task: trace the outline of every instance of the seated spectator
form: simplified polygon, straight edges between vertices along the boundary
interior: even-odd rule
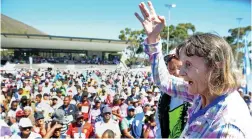
[[[120,128],[123,134],[123,137],[128,138],[135,138],[130,134],[131,128],[131,126],[134,119],[135,113],[135,107],[133,106],[128,106],[127,118],[126,116],[122,121],[120,125]]]
[[[67,133],[67,138],[89,138],[93,131],[93,128],[91,124],[87,122],[88,118],[87,116],[85,119],[81,113],[77,113],[76,118],[76,122],[69,125],[69,127]]]
[[[111,119],[111,117],[112,111],[110,107],[106,106],[103,109],[102,113],[103,117],[103,120],[96,123],[95,126],[95,135],[97,138],[101,138],[103,133],[108,129],[109,129],[115,132],[115,136],[116,138],[120,138],[121,134],[118,123]]]
[[[96,121],[95,121],[97,118],[101,113],[101,107],[100,109],[101,105],[101,99],[98,97],[96,97],[95,101],[94,99],[95,104],[91,110],[90,110],[89,114],[89,118],[88,122],[92,124],[92,126],[94,126]]]
[[[75,105],[71,104],[70,103],[70,97],[68,96],[67,95],[64,99],[64,104],[60,107],[58,108],[61,109],[64,111],[64,116],[66,116],[66,118],[67,118],[69,122],[73,122],[75,118],[75,116],[78,111],[77,107]]]
[[[43,138],[46,134],[46,131],[45,126],[44,117],[42,112],[37,112],[34,114],[35,122],[35,127],[34,125],[33,130],[34,132],[40,134]]]
[[[65,136],[61,134],[62,126],[63,128],[62,124],[56,121],[52,121],[50,124],[50,125],[49,129],[47,133],[44,137],[44,139],[48,139],[51,138],[56,139],[60,139],[65,138]]]
[[[143,137],[145,138],[149,138],[147,139],[152,138],[156,138],[156,133],[157,129],[155,121],[155,114],[153,112],[149,111],[145,114],[146,116],[145,123],[143,129]]]
[[[19,123],[20,131],[22,131],[18,133],[11,136],[12,139],[21,139],[25,138],[32,139],[36,139],[41,138],[41,135],[34,132],[32,132],[32,128],[33,126],[29,118],[23,118],[22,119],[21,118]]]
[[[24,106],[24,111],[25,117],[30,119],[33,125],[35,124],[35,120],[33,115],[35,114],[32,112],[32,108],[30,106],[26,106],[25,108]]]

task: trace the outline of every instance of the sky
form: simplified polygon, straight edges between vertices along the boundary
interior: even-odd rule
[[[68,36],[111,39],[118,39],[118,36],[121,30],[127,27],[133,29],[142,29],[141,25],[134,15],[134,12],[139,12],[138,4],[143,1],[147,2],[147,0],[68,0],[2,0],[1,5],[1,13],[15,19],[27,24],[49,35]],[[151,0],[156,10],[157,14],[161,15],[168,16],[168,10],[163,4],[176,4],[176,8],[171,8],[171,19],[169,23],[175,25],[179,23],[191,23],[195,25],[196,31],[217,33],[222,36],[226,36],[229,35],[228,30],[231,28],[235,28],[239,26],[238,21],[236,20],[237,16],[243,18],[240,24],[240,26],[246,26],[251,25],[251,5],[250,0]]]

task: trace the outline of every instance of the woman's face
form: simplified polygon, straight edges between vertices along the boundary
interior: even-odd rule
[[[188,81],[188,90],[190,94],[205,94],[209,92],[208,87],[208,81],[209,73],[210,69],[206,66],[204,58],[196,56],[193,56],[189,57],[185,55],[185,52],[183,48],[180,53],[180,59],[182,63],[182,65],[180,69],[179,76],[183,78],[187,83]]]

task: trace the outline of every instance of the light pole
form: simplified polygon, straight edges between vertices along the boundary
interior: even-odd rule
[[[175,8],[176,6],[176,4],[165,4],[165,7],[169,8],[168,9],[168,19],[167,24],[168,28],[167,35],[167,45],[166,54],[168,54],[169,50],[168,52],[169,44],[169,29],[170,15],[170,10],[171,8]]]
[[[238,19],[238,29],[237,42],[237,48],[239,48],[239,44],[240,30],[240,23],[243,18],[236,18],[237,21]]]

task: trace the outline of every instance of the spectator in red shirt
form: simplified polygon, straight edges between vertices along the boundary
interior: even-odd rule
[[[77,118],[75,123],[70,124],[67,132],[67,138],[88,138],[92,135],[93,131],[93,128],[91,124],[87,122],[88,120],[88,118],[84,118],[82,114],[80,113],[79,112],[76,116],[76,118]]]
[[[89,115],[90,107],[91,109],[91,104],[88,99],[88,92],[84,91],[86,92],[83,92],[81,102],[82,103],[78,104],[78,107],[85,119],[87,118],[88,120]]]

